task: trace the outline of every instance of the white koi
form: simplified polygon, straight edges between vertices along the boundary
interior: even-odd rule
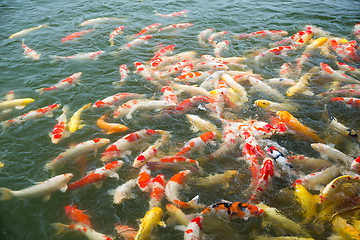
[[[191,27],[195,24],[189,23],[177,23],[179,24],[175,24],[169,25],[159,29],[158,32],[171,31],[182,29],[185,29],[189,27]]]
[[[165,15],[164,14],[160,14],[156,11],[155,10],[155,15],[163,17],[178,17],[180,16],[187,17],[188,10],[182,10],[182,11],[169,14]]]
[[[36,27],[33,27],[26,29],[23,30],[11,35],[9,38],[9,39],[17,37],[22,37],[35,30],[47,27],[48,27],[50,26],[46,23],[47,24],[43,24]]]
[[[334,148],[328,145],[321,143],[312,143],[311,146],[312,148],[322,154],[335,161],[340,161],[346,166],[351,166],[352,163],[354,159],[353,158]]]
[[[112,240],[112,238],[101,233],[97,232],[88,226],[81,223],[77,223],[73,225],[67,225],[60,223],[52,223],[51,226],[57,230],[57,235],[60,234],[68,232],[79,232],[86,236],[88,239],[93,240]]]
[[[100,56],[104,55],[105,53],[105,51],[95,51],[97,52],[81,53],[75,55],[69,56],[60,56],[52,55],[49,57],[53,58],[54,61],[59,59],[70,60],[68,59],[72,60],[70,59],[77,60],[98,60]]]
[[[114,189],[109,191],[109,195],[113,195],[113,203],[115,204],[119,204],[123,203],[126,199],[134,198],[134,196],[135,195],[131,194],[131,190],[136,186],[137,181],[136,179],[132,179]]]
[[[79,25],[82,26],[94,25],[107,23],[113,21],[118,22],[122,22],[126,19],[122,18],[111,18],[105,17],[101,17],[99,18],[91,19],[83,22]]]
[[[227,31],[222,31],[220,32],[216,32],[210,35],[209,39],[208,37],[208,42],[213,46],[215,47],[217,42],[214,40],[218,38],[222,38],[229,32]]]

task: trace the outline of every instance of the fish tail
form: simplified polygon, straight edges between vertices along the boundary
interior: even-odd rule
[[[188,206],[192,208],[202,208],[206,207],[205,205],[201,204],[198,203],[199,195],[196,195],[195,197],[188,202],[187,203]]]
[[[114,47],[114,41],[111,39],[109,40],[111,48],[113,45]]]
[[[40,93],[40,95],[44,93],[44,89],[46,88],[39,88],[41,89],[36,89],[35,91]]]
[[[156,11],[154,11],[154,15],[160,16],[162,14],[160,14]]]
[[[1,124],[3,128],[3,129],[7,128],[11,126],[12,122],[7,121],[3,121],[2,123],[1,121]]]
[[[41,28],[50,27],[48,23],[44,23],[46,24],[43,24],[42,23]]]
[[[57,235],[71,231],[70,230],[70,229],[67,225],[60,223],[54,223],[50,224],[51,226],[57,230],[56,236]]]
[[[59,59],[59,56],[53,55],[48,56],[51,58],[52,58],[53,61],[51,62],[54,62]]]
[[[4,188],[0,188],[0,201],[4,200],[8,200],[12,198],[13,196],[12,191],[10,189]]]

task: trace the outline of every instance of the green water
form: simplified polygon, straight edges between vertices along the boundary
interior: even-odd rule
[[[14,91],[16,98],[33,98],[37,100],[22,110],[16,110],[0,117],[2,121],[54,103],[68,105],[72,113],[82,106],[120,92],[146,93],[146,97],[160,96],[161,92],[137,74],[130,73],[128,81],[120,88],[114,88],[112,82],[119,80],[118,66],[125,63],[131,71],[135,70],[133,61],[148,62],[159,45],[177,44],[174,53],[186,51],[196,51],[199,58],[201,54],[213,54],[213,48],[202,48],[197,41],[198,33],[207,28],[236,33],[247,33],[267,29],[286,30],[291,35],[301,30],[308,24],[323,28],[334,36],[353,40],[352,30],[354,25],[359,22],[360,2],[355,0],[343,1],[225,1],[93,1],[20,1],[1,0],[0,5],[0,97],[4,97],[8,91]],[[54,192],[46,204],[40,199],[10,200],[0,202],[0,239],[87,239],[80,234],[72,233],[57,236],[49,224],[59,222],[71,224],[64,214],[64,206],[74,204],[91,216],[91,221],[94,229],[105,234],[115,236],[114,225],[118,223],[138,227],[137,219],[142,218],[148,209],[149,195],[135,190],[136,199],[127,200],[121,206],[113,205],[108,191],[137,176],[138,170],[131,167],[133,158],[140,152],[135,150],[132,155],[123,159],[125,163],[119,172],[120,180],[107,179],[100,190],[90,186],[73,193]],[[107,109],[98,109],[85,112],[81,117],[87,125],[56,145],[52,144],[48,135],[61,113],[60,109],[54,112],[54,117],[26,122],[0,131],[0,160],[6,165],[0,171],[0,187],[19,190],[50,178],[52,174],[43,170],[43,166],[71,145],[99,137],[107,137],[113,142],[125,134],[104,135],[96,126],[96,121]],[[233,181],[228,189],[218,186],[202,189],[191,187],[189,191],[182,192],[184,200],[199,194],[201,203],[209,205],[222,199],[233,201],[247,201],[250,195],[246,191],[250,182],[249,171],[244,163],[236,160],[240,152],[203,164],[205,175],[222,172],[227,169],[239,169],[239,177]],[[327,129],[327,123],[322,114],[323,105],[314,98],[298,97],[291,98],[303,106],[295,115],[330,143],[336,143],[338,148],[356,158],[357,144],[347,138],[337,141],[337,135]],[[171,146],[177,146],[199,134],[191,131],[185,116],[167,117],[156,119],[138,114],[131,120],[122,118],[117,121],[130,127],[128,133],[146,128],[167,130],[172,133]],[[270,39],[238,41],[227,35],[227,39],[231,41],[229,49],[223,53],[223,57],[240,56],[250,58],[244,62],[250,69],[266,78],[277,77],[279,67],[286,61],[294,61],[296,56],[255,64],[249,54],[250,50],[268,47]],[[246,220],[238,219],[227,225],[205,224],[204,231],[208,239],[250,239],[250,234],[275,234],[272,230],[262,229],[260,218]],[[157,22],[165,25],[182,22],[193,22],[194,26],[175,35],[165,33],[156,35],[148,43],[115,58],[108,53],[128,42],[127,36],[137,33],[144,27]],[[261,200],[271,206],[279,208],[287,216],[295,221],[300,221],[299,208],[291,196],[285,198],[282,189],[291,185],[280,179],[274,178],[273,187]],[[94,31],[73,42],[61,43],[61,39],[71,33],[90,28],[78,26],[81,22],[98,17],[114,17],[127,19],[124,23],[109,23],[96,26]],[[34,89],[48,87],[76,72],[82,72],[81,83],[68,90],[40,95]],[[291,151],[310,156],[319,156],[311,148],[309,143],[287,136],[275,136],[274,140]],[[349,109],[339,104],[331,104],[330,109],[347,126],[358,129],[359,110],[354,108]],[[62,61],[52,62],[50,55],[68,56],[83,52],[100,51],[107,52],[97,61]],[[265,112],[253,106],[253,101],[260,97],[256,94],[251,94],[249,103],[237,114],[239,118],[257,118],[266,120]],[[183,239],[183,233],[171,227],[158,227],[153,239]],[[41,54],[39,62],[24,58],[21,42],[25,38],[25,44]],[[8,39],[10,35],[19,31],[46,23],[51,27],[37,30],[21,38]],[[99,153],[89,155],[86,171],[92,170],[102,165],[99,159],[104,148],[100,148]],[[124,34],[115,39],[115,47],[110,47],[108,40],[110,32],[120,25],[125,25]],[[316,239],[326,239],[331,233],[331,228],[325,224],[323,233],[311,226],[306,226]],[[164,18],[154,15],[154,11],[165,14],[189,9],[188,17]],[[76,164],[70,164],[60,170],[74,174],[73,180],[80,179],[80,174]],[[332,62],[318,54],[305,66],[307,70],[323,61]],[[167,180],[177,171],[168,169],[151,172],[153,176],[163,172]],[[200,110],[200,116],[210,119]],[[163,199],[164,211],[167,200]],[[360,63],[352,65],[360,68]]]

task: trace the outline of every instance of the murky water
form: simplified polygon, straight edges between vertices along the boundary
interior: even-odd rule
[[[354,25],[359,22],[360,2],[356,0],[340,1],[247,1],[117,1],[35,1],[1,0],[0,5],[0,97],[5,97],[7,92],[13,90],[17,98],[35,98],[35,102],[20,110],[16,110],[0,117],[2,121],[54,103],[68,105],[72,113],[84,105],[120,92],[134,92],[143,94],[147,97],[160,96],[161,92],[137,74],[130,73],[129,80],[120,88],[115,88],[111,83],[120,79],[118,69],[120,64],[125,64],[133,71],[135,61],[145,62],[150,60],[159,45],[177,44],[174,53],[186,51],[196,51],[199,58],[201,54],[213,54],[213,48],[202,48],[197,41],[198,32],[208,28],[235,33],[247,33],[266,29],[286,30],[291,35],[301,30],[308,24],[323,28],[334,36],[353,40],[352,30]],[[73,233],[55,236],[56,231],[49,224],[59,222],[70,224],[64,213],[64,206],[74,204],[91,216],[92,228],[102,233],[114,236],[114,224],[119,223],[137,227],[137,219],[142,218],[148,209],[149,195],[135,190],[136,199],[131,199],[118,206],[113,204],[108,191],[137,176],[139,170],[131,168],[132,160],[140,151],[136,151],[124,160],[125,164],[119,172],[120,180],[107,179],[100,190],[90,186],[73,193],[54,192],[46,204],[40,199],[10,200],[0,202],[0,239],[86,239],[86,237]],[[43,169],[44,164],[72,145],[99,137],[107,137],[113,142],[125,134],[106,135],[97,128],[96,121],[107,110],[99,109],[84,112],[82,116],[85,126],[57,145],[52,144],[48,135],[61,112],[59,108],[52,117],[26,122],[0,131],[0,159],[6,166],[0,170],[0,187],[18,190],[50,178],[51,174]],[[221,173],[227,169],[239,170],[239,177],[231,182],[229,189],[218,186],[202,189],[191,186],[190,190],[182,192],[184,198],[190,199],[199,193],[201,203],[209,205],[222,199],[233,201],[247,201],[250,195],[246,191],[250,182],[248,169],[242,161],[237,161],[240,152],[209,162],[202,166],[206,174]],[[306,125],[317,131],[319,135],[353,157],[357,157],[357,144],[348,139],[338,139],[338,135],[328,130],[327,122],[323,115],[324,105],[316,99],[299,96],[291,98],[302,106],[295,115]],[[147,128],[167,130],[172,134],[171,146],[175,146],[199,135],[191,130],[185,116],[169,117],[155,119],[138,114],[131,120],[121,118],[118,122],[127,125],[130,129],[127,133]],[[286,61],[294,61],[295,57],[291,56],[257,64],[251,59],[252,50],[266,48],[272,39],[238,41],[228,34],[227,39],[231,41],[229,50],[223,52],[223,57],[240,56],[250,58],[243,63],[265,78],[277,77],[280,66]],[[275,234],[261,227],[261,218],[247,220],[237,219],[226,225],[203,226],[208,239],[249,239],[252,234]],[[110,52],[128,42],[127,36],[137,33],[144,27],[157,22],[165,25],[182,22],[193,22],[194,26],[176,34],[156,34],[148,43],[114,58]],[[300,222],[299,207],[291,196],[287,196],[282,189],[291,185],[276,177],[273,182],[273,189],[268,191],[262,199],[268,205],[279,208],[287,217]],[[108,37],[111,31],[121,24],[112,22],[96,26],[94,31],[73,42],[61,43],[61,39],[71,33],[90,28],[78,26],[82,21],[99,17],[110,17],[125,18],[123,35],[115,39],[115,47],[109,47]],[[309,143],[290,136],[277,136],[272,138],[290,151],[310,156],[319,156],[311,148]],[[39,95],[34,89],[50,86],[76,72],[82,72],[81,84],[67,90]],[[350,127],[358,129],[359,109],[345,107],[339,104],[331,104],[330,108],[340,120]],[[100,51],[107,52],[97,61],[52,61],[50,55],[68,56],[83,52]],[[238,118],[267,119],[263,110],[253,106],[253,102],[261,96],[252,94],[248,103],[238,114]],[[158,227],[154,239],[183,239],[183,233],[171,227]],[[47,23],[50,27],[37,30],[21,38],[8,39],[10,35],[24,29]],[[86,171],[92,170],[102,165],[99,159],[104,148],[100,148],[99,153],[88,155]],[[38,62],[23,57],[22,38],[27,45],[42,55]],[[164,18],[154,15],[154,11],[165,14],[185,10],[189,10],[188,17]],[[326,239],[331,231],[328,225],[323,232],[319,232],[311,226],[307,226],[315,239]],[[329,60],[318,54],[312,57],[304,70]],[[81,177],[76,164],[70,164],[61,170],[65,172],[73,172],[75,181]],[[167,169],[153,172],[153,177],[162,172],[168,180],[176,171]],[[199,111],[200,116],[207,118],[207,113]],[[320,91],[314,86],[316,94]],[[166,203],[164,198],[163,209]]]

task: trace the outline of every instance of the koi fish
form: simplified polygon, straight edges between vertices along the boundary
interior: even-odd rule
[[[151,33],[156,32],[161,25],[160,23],[154,23],[156,24],[152,24],[148,26],[143,29],[138,33],[133,36],[136,37],[137,37],[143,34],[147,34]]]
[[[252,86],[250,90],[251,91],[259,91],[264,93],[278,101],[285,101],[285,99],[283,95],[276,89],[271,87],[263,81],[260,80],[260,79],[250,76],[246,76],[246,78],[250,83]]]
[[[81,154],[90,152],[95,150],[109,143],[110,141],[109,139],[103,138],[97,138],[95,139],[80,143],[72,147],[61,153],[54,159],[46,164],[44,168],[47,170],[51,170],[49,169],[55,170],[55,168],[80,155]]]
[[[308,191],[305,187],[299,184],[295,184],[295,195],[296,199],[299,203],[303,210],[302,212],[304,217],[305,217],[306,221],[310,221],[317,213],[317,208],[316,204],[318,203],[320,199],[319,199],[318,195],[313,195],[310,193]]]
[[[172,176],[165,186],[165,195],[168,200],[172,203],[176,205],[175,206],[183,208],[202,208],[205,206],[201,204],[198,204],[198,200],[199,196],[198,195],[188,202],[184,202],[180,200],[179,201],[178,193],[180,189],[181,186],[185,185],[185,181],[187,177],[190,173],[190,170],[184,170]]]
[[[136,197],[132,194],[131,193],[132,189],[136,186],[137,181],[136,179],[132,179],[114,189],[109,191],[109,195],[113,195],[113,203],[116,204],[120,204],[122,203],[127,199],[133,198]]]
[[[208,97],[212,96],[211,95],[206,89],[202,87],[198,87],[193,85],[189,85],[179,84],[172,83],[170,86],[171,88],[175,90],[176,95],[178,95],[180,93],[185,92],[193,96],[196,95],[202,95]]]
[[[337,132],[345,136],[355,137],[359,137],[358,136],[356,132],[356,131],[343,125],[342,123],[338,122],[338,121],[334,115],[325,107],[326,111],[327,111],[328,115],[330,121],[329,124],[332,128],[333,129]]]
[[[287,52],[296,50],[296,47],[294,46],[281,46],[273,48],[264,51],[255,57],[255,60],[258,61],[261,59],[272,57],[280,55],[286,55]]]
[[[222,41],[218,43],[217,42],[214,48],[214,52],[215,56],[219,58],[220,56],[221,58],[221,51],[225,49],[228,49],[228,47],[230,43],[230,42],[226,40],[227,41]]]
[[[205,41],[205,39],[208,39],[208,36],[212,34],[214,30],[214,29],[209,28],[207,29],[206,29],[200,32],[198,36],[198,41],[202,47],[205,47],[207,45]]]
[[[163,17],[178,17],[180,16],[187,17],[188,10],[183,10],[181,11],[165,15],[161,14],[160,14],[156,11],[155,10],[155,15]]]
[[[180,29],[185,29],[189,27],[191,27],[195,24],[189,23],[177,23],[179,24],[175,24],[169,25],[159,29],[158,32],[171,31],[177,30]]]
[[[324,169],[329,167],[333,164],[326,160],[321,158],[313,158],[305,156],[300,154],[295,154],[297,155],[288,156],[288,159],[292,164],[297,165],[303,166],[308,168],[316,170],[317,169]]]
[[[352,74],[359,75],[360,75],[360,69],[350,66],[344,63],[336,62],[335,62],[339,69],[345,72],[348,72]]]
[[[293,167],[290,161],[285,157],[283,153],[282,153],[277,149],[273,146],[268,146],[264,148],[266,149],[265,150],[270,157],[274,160],[275,164],[276,164],[280,165],[281,169],[285,172],[291,176],[297,175],[290,169]]]
[[[211,61],[206,61],[204,62],[200,62],[196,63],[195,67],[196,69],[211,70],[226,70],[230,68],[225,64]]]
[[[197,240],[202,239],[202,228],[203,218],[202,216],[198,216],[198,217],[193,218],[189,224],[188,225],[184,233],[184,240]]]
[[[105,122],[105,118],[107,118],[107,116],[106,115],[102,115],[97,121],[97,126],[108,134],[123,132],[128,130],[129,129],[127,126],[120,124],[115,123],[111,123]]]
[[[148,40],[152,38],[154,36],[150,35],[143,35],[145,36],[140,36],[140,37],[135,39],[124,45],[119,48],[120,51],[116,52],[112,52],[112,54],[116,55],[123,51],[128,50],[132,48],[137,47],[144,44],[148,43]]]
[[[178,102],[178,100],[174,92],[170,86],[165,86],[163,87],[162,87],[161,91],[163,94],[161,98],[161,99],[166,101],[170,103],[171,104],[175,104],[175,106]]]
[[[254,101],[254,105],[265,109],[268,111],[275,112],[284,110],[285,111],[297,111],[298,109],[297,105],[295,103],[291,102],[280,103],[262,99]]]
[[[161,77],[164,78],[177,73],[181,72],[186,66],[193,65],[193,62],[191,60],[185,59],[178,62],[170,69],[167,72],[163,73]]]
[[[168,226],[169,225],[173,225],[176,223],[183,225],[181,226],[186,226],[190,223],[191,219],[191,217],[189,220],[189,216],[184,214],[184,212],[179,208],[171,204],[167,204],[166,207],[166,209],[168,213],[170,216],[167,221]]]
[[[69,56],[60,56],[52,55],[49,57],[53,58],[54,61],[60,59],[69,60],[67,59],[80,60],[98,60],[100,56],[104,55],[106,53],[103,51],[96,51],[98,52],[80,53],[75,55]]]
[[[177,166],[180,164],[187,164],[196,165],[199,170],[202,171],[201,167],[199,165],[198,161],[184,157],[180,156],[174,156],[170,157],[166,157],[159,159],[152,159],[152,161],[149,161],[146,163],[150,166],[154,168],[163,168],[168,167]]]
[[[356,23],[358,24],[355,24],[353,29],[353,33],[359,40],[360,38],[360,23]]]
[[[347,220],[342,217],[338,216],[336,216],[335,219],[332,220],[332,230],[340,234],[340,238],[347,239],[345,238],[352,239],[359,239],[360,237],[360,231],[354,226],[348,223]]]
[[[86,225],[90,227],[91,229],[91,224],[89,216],[86,214],[85,214],[83,210],[78,209],[76,205],[68,205],[64,207],[65,213],[68,217],[71,220],[75,223],[81,223]]]
[[[221,79],[225,81],[226,84],[239,94],[240,98],[240,103],[244,103],[248,101],[248,98],[247,93],[244,87],[237,83],[234,78],[230,75],[226,73],[224,73],[223,75],[222,73]]]
[[[151,236],[150,235],[154,229],[157,225],[162,225],[161,220],[163,213],[162,209],[158,207],[155,207],[147,211],[143,219],[141,219],[141,223],[140,224],[139,229],[136,235],[135,240],[147,239]]]
[[[82,188],[90,184],[94,184],[96,188],[100,188],[102,185],[103,180],[104,180],[108,177],[119,179],[119,175],[115,172],[120,169],[123,164],[123,161],[119,160],[120,161],[115,161],[108,163],[104,166],[88,173],[88,175],[77,181],[69,184],[68,187],[67,191],[78,190],[76,189]]]
[[[353,78],[347,75],[340,71],[337,71],[333,69],[327,64],[324,63],[320,63],[322,73],[328,75],[332,80],[339,81],[345,83],[350,83],[359,84],[360,82],[360,81]]]
[[[102,156],[101,161],[106,162],[104,161],[109,161],[114,158],[116,157],[120,157],[127,153],[130,149],[144,141],[149,139],[152,136],[156,134],[162,134],[163,131],[159,130],[146,129],[128,134],[127,135],[122,137],[108,147],[102,154]]]
[[[51,226],[55,228],[57,231],[57,235],[60,234],[68,232],[79,232],[83,234],[89,239],[97,239],[112,240],[112,238],[101,233],[97,232],[88,226],[83,225],[85,224],[79,223],[72,225],[67,225],[60,223],[52,223]]]
[[[140,171],[137,178],[137,182],[136,182],[141,191],[147,192],[150,190],[151,186],[151,173],[150,168],[146,165],[144,165],[140,170]]]
[[[161,203],[161,198],[162,200],[165,190],[165,181],[164,176],[163,174],[159,174],[159,175],[152,179],[151,180],[152,189],[150,193],[149,209],[151,209],[154,207],[159,207]]]
[[[30,98],[23,98],[19,99],[13,99],[1,102],[0,103],[0,111],[8,112],[9,111],[14,108],[18,109],[22,109],[26,106],[35,101],[34,99]]]
[[[110,46],[114,46],[114,38],[119,35],[123,34],[123,29],[124,31],[125,26],[120,26],[118,27],[112,31],[109,37]]]
[[[267,79],[266,81],[269,85],[274,86],[282,86],[286,85],[293,86],[297,83],[292,79],[288,78],[269,78],[271,79]]]
[[[360,173],[360,157],[356,157],[358,158],[355,158],[351,165],[351,170],[356,171],[354,172]]]
[[[229,185],[230,180],[234,178],[237,174],[237,171],[235,170],[227,170],[223,172],[225,173],[219,174],[209,175],[209,176],[202,178],[197,178],[192,181],[190,180],[194,185],[200,188],[211,187],[213,187],[213,185],[217,185],[220,184],[225,186],[226,187],[230,187],[230,183]]]
[[[360,108],[360,98],[344,97],[334,97],[336,98],[331,98],[331,101],[335,102],[339,102],[347,104],[348,106],[350,105]]]
[[[28,58],[32,58],[34,60],[38,60],[40,59],[40,55],[42,54],[39,54],[32,49],[25,45],[24,42],[24,38],[22,41],[22,46],[24,50],[24,55],[27,55],[24,57]]]
[[[46,23],[47,24],[43,24],[36,27],[32,27],[27,29],[25,29],[9,36],[9,39],[17,37],[22,37],[35,30],[47,27],[48,27],[50,26]]]
[[[255,187],[254,192],[251,197],[249,202],[253,202],[260,197],[263,192],[267,189],[271,183],[272,178],[274,175],[274,166],[273,159],[266,157],[263,161],[263,163],[261,167],[261,175]]]
[[[354,159],[351,157],[332,147],[326,144],[320,143],[312,143],[311,146],[313,149],[326,156],[330,159],[337,161],[341,160],[340,161],[347,166],[350,166],[352,163]]]
[[[218,131],[216,126],[210,122],[203,119],[196,115],[188,114],[186,115],[190,123],[191,125],[192,123],[192,130],[195,132],[199,131],[208,132],[213,132],[217,138],[221,138],[222,136],[222,134]]]
[[[321,204],[325,204],[327,202],[332,200],[330,198],[334,196],[334,194],[340,192],[344,184],[349,183],[359,183],[360,179],[360,177],[356,176],[349,175],[345,175],[336,178],[332,181],[326,185],[327,186],[323,189],[319,195],[320,201]]]
[[[210,72],[189,72],[191,73],[186,73],[179,76],[173,79],[176,81],[181,81],[187,83],[195,83],[204,79],[210,76]]]
[[[67,121],[68,107],[67,105],[63,107],[63,111],[62,115],[59,116],[57,120],[57,124],[54,126],[53,130],[49,135],[51,139],[51,141],[55,144],[59,143],[62,140],[70,135],[70,133],[66,131],[67,129]]]
[[[181,156],[185,155],[190,154],[195,151],[198,151],[202,149],[216,137],[215,133],[211,131],[210,131],[203,134],[198,137],[192,139],[187,142],[184,146],[175,156]]]
[[[138,230],[135,229],[131,227],[125,225],[121,225],[117,224],[115,226],[115,230],[118,234],[119,236],[124,238],[128,240],[134,240],[136,235],[138,231]]]
[[[212,98],[204,96],[194,96],[192,97],[184,100],[179,104],[177,105],[175,110],[176,110],[177,113],[184,113],[193,109],[197,106],[202,103],[214,103],[214,101]]]
[[[311,141],[320,143],[324,143],[324,141],[311,129],[307,127],[302,124],[294,117],[288,112],[286,111],[279,111],[275,113],[280,119],[282,121],[286,124],[287,127],[296,132],[296,134],[303,138],[307,139]]]
[[[74,40],[94,30],[95,29],[87,29],[89,30],[78,31],[80,32],[75,32],[67,36],[66,37],[61,39],[61,42],[65,42]]]
[[[134,66],[136,67],[136,73],[143,77],[144,78],[150,81],[154,81],[154,79],[151,74],[150,70],[148,68],[147,69],[145,65],[140,62],[134,62]]]
[[[226,37],[224,36],[229,32],[227,31],[220,31],[222,32],[218,32],[212,33],[208,39],[208,41],[211,45],[215,47],[217,42],[216,43],[215,39],[220,38]]]
[[[131,106],[131,107],[126,115],[127,120],[128,119],[131,119],[134,112],[140,110],[153,110],[157,111],[171,107],[176,105],[176,104],[171,102],[160,100],[139,100]],[[116,113],[114,111],[114,117]],[[119,116],[118,114],[117,117]]]
[[[52,112],[60,107],[60,104],[52,104],[45,107],[35,110],[29,112],[23,115],[16,117],[16,118],[1,122],[1,125],[5,128],[10,126],[15,123],[19,124],[24,122],[27,121],[41,118],[45,116],[50,117],[54,116]]]
[[[110,107],[117,104],[121,101],[124,101],[135,98],[138,98],[140,95],[136,93],[120,93],[113,95],[106,98],[98,101],[93,104],[92,107],[95,108],[106,107]]]
[[[105,17],[101,17],[99,18],[91,19],[83,22],[79,25],[81,26],[85,26],[92,25],[102,24],[113,21],[118,22],[122,22],[126,19],[122,18],[111,18]]]
[[[292,96],[296,94],[302,93],[302,94],[310,96],[314,95],[314,94],[310,89],[309,91],[308,83],[311,78],[312,74],[313,73],[306,73],[302,75],[296,84],[291,87],[287,90],[286,95],[291,97]]]
[[[286,35],[288,34],[288,32],[283,30],[262,30],[257,32],[238,34],[233,34],[233,36],[235,39],[242,40],[250,38],[267,37],[274,38]]]
[[[360,61],[360,57],[358,54],[358,49],[357,51],[358,46],[356,40],[355,40],[348,42],[349,41],[343,39],[339,40],[335,39],[333,39],[330,41],[331,47],[344,61],[348,62],[352,62],[352,61],[356,62]]]
[[[250,217],[254,217],[263,215],[264,214],[264,210],[254,205],[242,202],[232,202],[224,200],[220,201],[222,202],[215,203],[205,208],[201,213],[202,216],[206,216],[211,214],[215,214],[224,218],[229,219],[238,218],[242,218],[246,220]]]
[[[70,173],[66,173],[64,174],[58,175],[43,182],[33,186],[20,190],[16,191],[5,188],[0,188],[0,201],[4,200],[8,200],[12,198],[16,198],[20,199],[42,197],[44,201],[48,201],[50,198],[50,194],[58,190],[65,192],[68,187],[68,183],[74,175]]]
[[[56,84],[50,87],[46,88],[44,88],[36,89],[36,91],[41,93],[48,92],[55,90],[62,89],[66,89],[75,84],[79,83],[79,80],[82,74],[83,73],[80,72],[73,74],[65,79],[60,81]]]
[[[128,76],[129,71],[126,65],[127,64],[123,64],[119,66],[120,81],[113,82],[112,84],[117,87],[121,87],[125,82],[125,81]]]
[[[72,133],[82,128],[83,128],[84,125],[80,125],[81,119],[80,121],[80,117],[84,110],[85,110],[91,107],[91,103],[88,103],[79,109],[74,113],[70,119],[69,123],[68,124],[69,132]]]
[[[312,40],[310,44],[308,45],[304,51],[304,53],[310,53],[314,51],[315,49],[320,47],[321,46],[325,45],[328,40],[328,38],[324,37],[319,37],[319,38]]]

